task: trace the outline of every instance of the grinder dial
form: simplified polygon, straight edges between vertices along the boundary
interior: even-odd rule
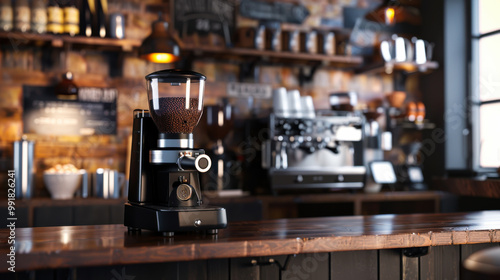
[[[182,184],[177,187],[177,189],[176,194],[178,199],[182,201],[186,201],[190,199],[192,197],[192,193],[193,193],[192,187],[187,184]]]

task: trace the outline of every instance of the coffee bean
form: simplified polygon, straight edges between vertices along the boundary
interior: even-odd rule
[[[198,110],[198,98],[191,98],[189,101],[189,109],[186,109],[186,97],[161,97],[159,100],[159,109],[153,110],[152,100],[150,100],[150,113],[159,131],[165,133],[183,133],[187,134],[192,133],[195,127],[198,123],[202,114],[202,110]]]

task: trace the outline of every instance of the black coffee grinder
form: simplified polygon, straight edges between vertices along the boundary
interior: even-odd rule
[[[128,201],[125,205],[124,225],[130,230],[146,229],[163,233],[164,235],[171,236],[176,232],[205,230],[210,234],[215,234],[227,225],[226,213],[225,208],[203,205],[199,176],[199,172],[207,172],[211,166],[211,159],[205,153],[204,149],[194,149],[192,132],[199,121],[203,110],[203,96],[206,77],[202,74],[191,71],[171,70],[163,70],[146,75],[149,106],[149,110],[134,110]]]

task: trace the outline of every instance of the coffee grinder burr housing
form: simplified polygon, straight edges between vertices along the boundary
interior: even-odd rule
[[[205,230],[209,233],[217,233],[218,229],[226,227],[227,223],[225,208],[204,205],[200,186],[199,173],[207,172],[211,166],[211,159],[206,155],[204,150],[193,148],[193,131],[202,116],[204,88],[206,77],[201,74],[192,71],[170,70],[163,70],[146,75],[149,106],[149,111],[143,110],[134,110],[134,115],[128,201],[125,205],[125,216],[124,223],[130,230],[145,229],[161,232],[170,236],[175,232],[199,230]]]

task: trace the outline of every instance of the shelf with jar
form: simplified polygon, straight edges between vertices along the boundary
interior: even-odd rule
[[[406,74],[421,73],[428,73],[434,70],[439,68],[439,63],[435,61],[428,61],[421,63],[414,62],[410,61],[400,61],[402,62],[394,61],[384,61],[382,62],[378,62],[365,65],[356,70],[357,73],[370,74],[392,74],[395,72],[402,72]]]
[[[140,46],[141,42],[140,40],[132,39],[125,39],[105,38],[95,37],[75,36],[65,35],[43,34],[0,31],[0,40],[10,42],[8,43],[25,44],[50,43],[52,47],[62,47],[66,44],[76,44],[96,47],[100,47],[108,49],[113,48],[117,48],[126,51],[131,51],[132,49]]]
[[[384,73],[388,74],[399,73],[406,75],[417,73],[427,73],[438,68],[440,64],[432,59],[434,44],[422,39],[415,37],[408,39],[394,34],[390,39],[382,41],[380,44],[379,49],[381,57],[380,61],[368,64],[358,69],[357,72],[360,73],[379,74]]]

